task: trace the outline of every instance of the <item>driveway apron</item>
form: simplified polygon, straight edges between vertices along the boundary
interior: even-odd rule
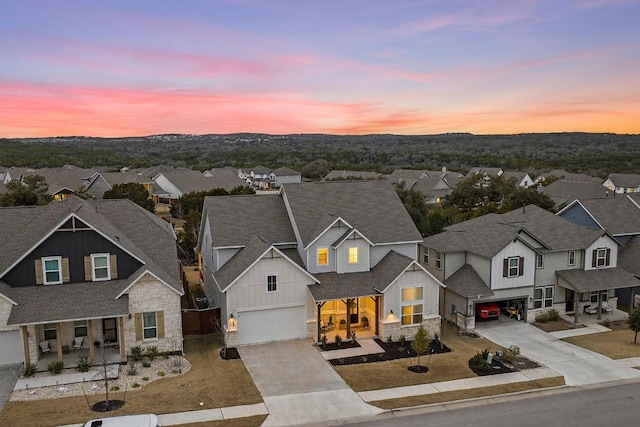
[[[484,337],[505,348],[516,345],[520,348],[521,354],[550,368],[564,376],[567,385],[583,385],[636,378],[640,378],[640,371],[622,366],[615,361],[602,355],[565,342],[529,324],[522,322],[504,322],[490,321],[476,324],[476,332]]]
[[[8,400],[10,395],[13,391],[16,384],[18,378],[22,372],[22,364],[15,364],[11,365],[6,365],[0,366],[0,412]]]
[[[242,360],[263,398],[269,414],[263,425],[280,426],[320,422],[345,418],[351,418],[375,415],[383,411],[367,404],[352,390],[323,358],[310,340],[300,340],[239,347],[238,349]]]

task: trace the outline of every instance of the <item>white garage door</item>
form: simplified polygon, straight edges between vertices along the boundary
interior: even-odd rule
[[[20,337],[20,330],[10,331],[0,332],[0,365],[22,363],[23,361],[23,356],[22,343]]]
[[[272,309],[243,312],[238,312],[238,344],[249,344],[303,338],[307,337],[306,328],[305,306],[298,307],[291,307]]]

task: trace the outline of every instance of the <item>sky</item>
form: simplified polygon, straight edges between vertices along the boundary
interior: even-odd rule
[[[536,132],[591,132],[640,133],[640,0],[370,0],[366,1],[254,0],[119,0],[99,1],[3,0],[0,4],[0,137],[90,136],[111,137],[174,133],[195,134],[249,132],[279,134],[306,133],[357,134],[436,134],[454,132],[505,134]]]

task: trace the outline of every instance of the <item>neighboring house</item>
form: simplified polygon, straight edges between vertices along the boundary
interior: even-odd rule
[[[601,179],[583,174],[568,174],[566,175],[546,175],[549,176],[564,176],[563,178],[555,181],[548,185],[538,188],[538,191],[550,197],[554,202],[557,209],[561,209],[569,203],[577,199],[586,199],[607,197],[609,191],[601,185]],[[556,171],[557,174],[563,171]]]
[[[283,167],[273,170],[271,170],[263,166],[258,166],[251,168],[242,168],[237,170],[238,177],[246,181],[246,185],[261,190],[278,189],[283,183],[298,183],[302,181],[301,173],[293,170],[289,168]]]
[[[383,179],[384,175],[378,172],[362,171],[336,170],[331,170],[321,181],[347,180],[374,180]]]
[[[636,174],[611,173],[602,184],[611,191],[615,191],[617,193],[629,193],[640,192],[640,175]]]
[[[58,168],[23,169],[17,168],[9,169],[12,179],[22,181],[28,176],[34,176],[38,175],[44,177],[47,184],[49,193],[56,201],[64,200],[70,195],[81,189],[85,189],[88,184],[90,179],[96,172],[92,169],[85,169],[70,165],[66,165]]]
[[[450,194],[453,189],[446,178],[434,177],[429,176],[418,180],[409,188],[424,194],[426,204],[440,204],[443,198]]]
[[[512,178],[516,180],[518,187],[528,188],[534,185],[534,181],[528,173],[524,172],[511,171],[507,171],[502,174],[502,177],[508,180]]]
[[[285,167],[281,167],[270,172],[269,177],[271,184],[271,188],[280,188],[283,184],[296,183],[301,183],[302,179],[301,173],[292,169]]]
[[[82,347],[88,349],[91,362],[95,362],[94,342],[119,348],[120,361],[124,361],[133,346],[155,346],[162,350],[181,350],[182,344],[180,297],[183,293],[176,250],[176,237],[170,224],[128,200],[86,201],[71,195],[66,200],[36,207],[0,208],[0,279],[0,364],[17,363],[36,364],[41,356],[41,343],[49,346],[50,352],[62,360],[63,350],[73,346],[75,338],[82,338]]]
[[[615,239],[605,231],[577,225],[534,205],[502,214],[490,214],[447,227],[443,232],[424,239],[422,261],[429,271],[446,285],[441,309],[444,316],[463,327],[473,328],[475,307],[477,303],[494,302],[502,308],[514,308],[526,322],[534,322],[537,315],[552,308],[563,314],[574,314],[578,319],[586,306],[595,306],[604,301],[615,308],[618,302],[613,290],[638,286],[640,282],[636,277],[617,265],[619,245]]]
[[[214,188],[222,188],[229,191],[239,186],[245,186],[246,184],[245,180],[240,179],[238,176],[235,168],[223,167],[225,168],[213,168],[202,173],[204,176],[213,180]]]
[[[322,324],[345,322],[347,337],[352,326],[367,323],[378,336],[412,336],[419,325],[424,325],[433,334],[441,332],[438,311],[439,282],[416,261],[421,236],[392,186],[384,181],[340,181],[314,183],[284,184],[277,196],[229,196],[209,197],[205,200],[198,245],[202,284],[207,295],[221,311],[227,342],[230,346],[309,337],[320,340]]]
[[[503,169],[499,168],[483,167],[474,167],[469,170],[466,176],[467,177],[481,175],[487,178],[491,176],[500,176],[504,173]]]

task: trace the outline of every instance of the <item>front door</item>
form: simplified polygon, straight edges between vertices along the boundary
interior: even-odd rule
[[[103,319],[103,340],[104,344],[114,343],[118,343],[117,322],[117,318],[109,318],[107,319]]]
[[[350,304],[349,311],[350,320],[350,324],[357,324],[359,320],[359,305],[357,297],[356,299],[352,299]]]
[[[565,311],[568,313],[574,312],[574,303],[575,295],[574,291],[567,289],[566,288],[565,297],[566,304]]]

